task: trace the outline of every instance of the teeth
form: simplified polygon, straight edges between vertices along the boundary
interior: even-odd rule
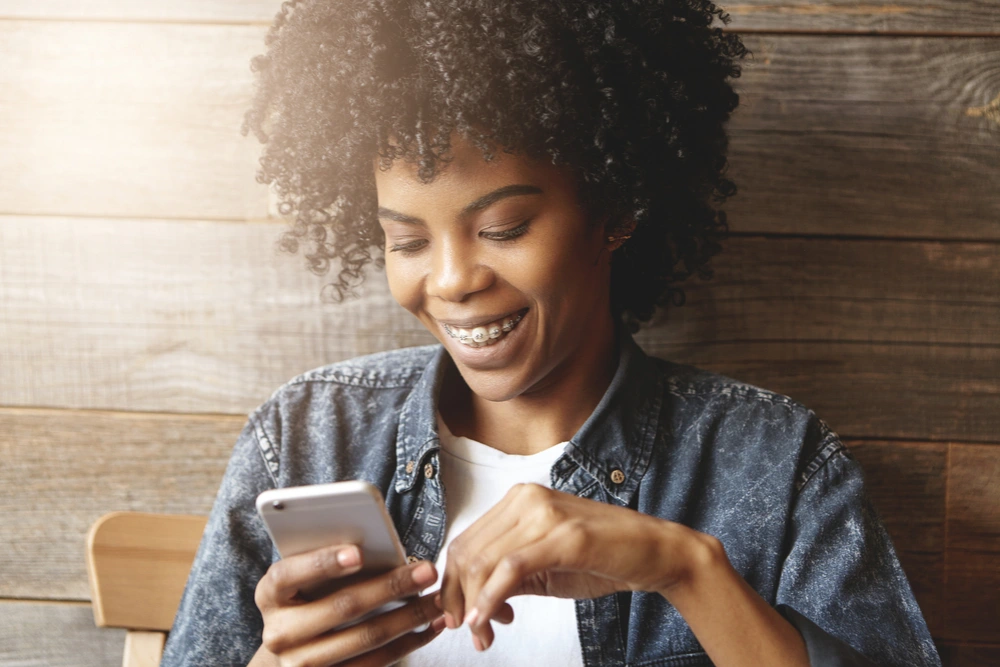
[[[462,343],[471,347],[482,347],[491,345],[513,329],[522,319],[523,315],[519,315],[477,327],[470,330],[454,328],[444,324],[444,328],[448,335]]]

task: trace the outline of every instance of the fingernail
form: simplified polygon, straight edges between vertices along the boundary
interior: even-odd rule
[[[469,611],[464,620],[464,623],[469,626],[473,626],[478,618],[479,614],[477,607]]]
[[[484,650],[484,646],[478,636],[473,635],[473,642],[475,650],[481,652]]]
[[[412,576],[414,583],[420,586],[428,585],[434,581],[435,577],[432,567],[429,562],[421,562],[412,572]]]
[[[336,555],[337,562],[342,567],[353,567],[360,564],[360,553],[357,547],[350,546],[339,550]]]
[[[440,633],[446,626],[446,622],[444,616],[438,618],[433,621],[431,627],[434,633]]]
[[[456,623],[453,615],[448,612],[445,612],[444,616],[446,624],[449,629],[456,629],[460,625]]]

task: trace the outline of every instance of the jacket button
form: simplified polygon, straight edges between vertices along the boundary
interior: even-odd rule
[[[405,466],[405,470],[407,474],[411,474],[413,471],[415,467],[415,462],[411,460],[407,462]]]
[[[407,556],[407,562],[411,564],[416,562],[420,559],[416,556],[411,554]]]
[[[427,462],[423,469],[425,478],[430,479],[434,477],[435,472],[433,464]]]
[[[620,484],[625,481],[625,476],[623,472],[619,469],[614,469],[611,473],[611,479],[614,484]]]

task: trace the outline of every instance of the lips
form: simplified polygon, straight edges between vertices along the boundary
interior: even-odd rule
[[[516,328],[528,309],[526,308],[499,317],[491,316],[480,318],[461,320],[439,320],[446,334],[463,346],[471,348],[488,347],[494,345],[503,339]]]

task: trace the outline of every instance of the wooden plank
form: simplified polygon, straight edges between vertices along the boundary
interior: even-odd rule
[[[0,218],[0,357],[0,405],[245,414],[289,378],[304,370],[361,354],[434,341],[420,323],[395,304],[380,273],[368,280],[360,298],[335,307],[320,304],[319,292],[326,279],[308,274],[300,257],[276,253],[274,245],[282,227],[268,223],[219,223],[31,218]],[[716,279],[691,282],[688,305],[668,313],[638,338],[653,355],[706,367],[797,398],[826,418],[843,436],[994,441],[999,430],[1000,349],[991,344],[1000,328],[1000,255],[993,244],[735,238],[716,262]]]
[[[905,343],[988,347],[1000,343],[1000,245],[993,243],[973,243],[744,237],[731,239],[714,261],[715,275],[708,281],[693,279],[684,285],[687,300],[683,307],[664,313],[655,326],[657,339],[690,345],[710,345],[740,340],[817,341],[901,344]]]
[[[723,8],[734,18],[728,29],[739,31],[785,31],[818,32],[976,34],[1000,34],[1000,20],[995,5],[988,0],[875,0],[863,2],[856,0],[737,0],[731,4],[723,4]]]
[[[938,647],[944,667],[995,667],[1000,664],[1000,644],[988,645],[974,645],[945,642],[939,642]]]
[[[862,465],[865,475],[865,483],[871,497],[898,550],[920,552],[943,552],[945,543],[945,490],[947,475],[947,457],[948,445],[933,443],[882,442],[864,440],[850,442],[848,447]]]
[[[166,632],[129,631],[126,637],[125,655],[122,667],[159,667],[165,646]]]
[[[697,346],[657,342],[646,346],[652,354],[714,371],[790,396],[811,408],[843,436],[853,438],[894,437],[913,439],[995,441],[1000,425],[1000,362],[995,348],[899,344],[750,341]]]
[[[281,0],[173,0],[169,2],[153,2],[136,0],[51,0],[5,0],[0,10],[0,19],[26,19],[71,21],[75,20],[210,23],[269,23],[280,8]]]
[[[981,552],[950,549],[946,552],[944,601],[940,614],[943,620],[940,636],[947,639],[967,641],[1000,643],[1000,594],[1000,553]]]
[[[1000,34],[1000,20],[988,0],[900,0],[890,3],[873,0],[865,4],[852,0],[799,1],[793,0],[742,0],[722,7],[734,18],[728,29],[736,31],[779,31],[897,33]],[[7,0],[0,10],[0,17],[41,19],[217,22],[270,22],[280,4],[274,0],[209,0],[202,2],[179,0],[168,3],[139,2],[135,0],[89,0],[86,4],[75,0]]]
[[[949,469],[948,536],[948,548],[974,550],[996,553],[1000,558],[1000,448],[989,446],[954,445],[952,449]],[[1000,561],[998,561],[998,573],[1000,573]]]
[[[121,665],[125,634],[124,630],[96,628],[90,608],[87,604],[32,602],[0,600],[0,667],[117,667]]]
[[[1000,47],[1000,39],[825,37],[750,35],[745,42],[755,55],[738,84],[742,103],[731,123],[731,175],[741,190],[727,205],[734,231],[935,238],[1000,239]]]
[[[253,179],[260,147],[255,139],[242,137],[238,132],[253,89],[248,59],[263,50],[263,27],[229,26],[0,21],[0,174],[0,211],[17,213],[236,219],[267,216],[267,190]]]
[[[207,516],[115,511],[103,516],[91,526],[87,536],[86,557],[91,596],[96,624],[102,627],[120,627],[132,630],[141,629],[166,632],[170,630],[206,525]],[[138,640],[143,647],[149,640]]]
[[[336,307],[322,305],[319,294],[325,280],[309,274],[300,255],[279,254],[274,246],[283,227],[270,223],[228,223],[12,218],[0,219],[0,347],[0,404],[246,414],[295,374],[326,363],[374,351],[434,341],[417,320],[395,305],[381,276],[374,277],[364,298]]]
[[[958,640],[1000,642],[1000,559],[1000,446],[952,445],[948,475],[947,538],[948,550],[945,563],[946,589],[944,611],[946,615],[945,636]]]
[[[1000,239],[1000,172],[997,168],[1000,110],[1000,40],[988,39],[865,38],[752,35],[746,40],[756,55],[739,84],[745,104],[732,120],[732,175],[742,189],[729,206],[734,231],[987,239]],[[0,128],[0,171],[8,175],[0,184],[0,212],[56,215],[236,219],[267,216],[265,189],[253,180],[259,148],[257,141],[239,136],[238,129],[251,94],[250,56],[263,51],[263,26],[133,24],[0,21]]]
[[[17,410],[0,410],[0,457],[8,463],[0,471],[0,488],[18,491],[0,497],[0,530],[9,546],[0,552],[0,596],[26,598],[89,599],[85,567],[85,538],[90,525],[99,517],[114,510],[125,510],[208,515],[232,447],[245,419],[241,417]]]

